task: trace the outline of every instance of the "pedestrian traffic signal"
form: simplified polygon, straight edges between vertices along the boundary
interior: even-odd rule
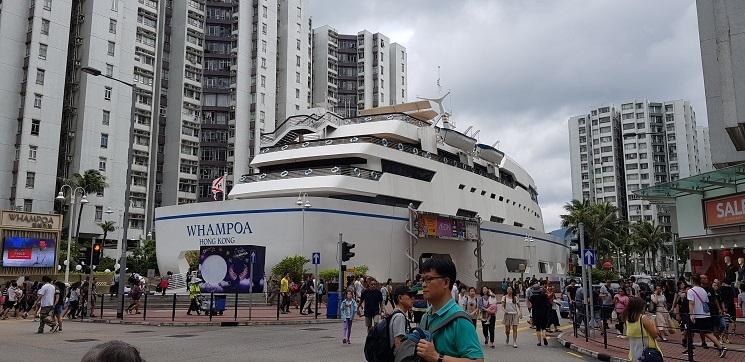
[[[93,245],[92,252],[91,266],[92,265],[98,265],[100,261],[103,251],[103,246],[101,241],[95,241]]]
[[[355,244],[346,242],[342,242],[342,261],[348,261],[353,257],[355,256],[355,253],[351,251],[355,246]]]

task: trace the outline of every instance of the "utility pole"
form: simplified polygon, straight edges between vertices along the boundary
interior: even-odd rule
[[[584,230],[584,224],[579,222],[578,227],[579,231],[580,251],[580,259],[582,263],[582,276],[583,286],[585,301],[583,301],[585,308],[585,314],[588,318],[587,324],[594,317],[590,314],[593,308],[592,303],[593,299],[592,294],[591,271],[590,270],[585,263],[583,255],[585,249]]]
[[[343,291],[344,272],[342,269],[343,264],[342,247],[343,234],[339,232],[339,239],[337,247],[338,260],[339,276],[339,282],[337,290],[338,294],[337,313],[338,318],[341,319],[340,312],[341,302],[343,299],[342,293]]]

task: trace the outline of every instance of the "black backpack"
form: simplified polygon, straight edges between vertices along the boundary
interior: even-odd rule
[[[390,345],[390,322],[393,316],[397,314],[405,314],[399,310],[395,310],[392,314],[380,321],[369,330],[365,341],[364,350],[365,359],[370,362],[387,362],[395,360],[393,350]]]

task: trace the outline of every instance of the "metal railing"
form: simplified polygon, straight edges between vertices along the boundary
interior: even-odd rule
[[[508,182],[500,178],[496,175],[480,170],[463,163],[458,160],[425,151],[413,145],[400,142],[390,141],[386,139],[373,136],[354,136],[356,137],[333,138],[310,140],[279,146],[262,148],[261,154],[290,150],[324,146],[344,144],[363,143],[369,143],[379,145],[388,148],[392,148],[400,151],[436,161],[473,173],[500,183],[514,189],[517,185],[513,182]]]
[[[669,310],[670,319],[679,322],[664,328],[669,334],[667,340],[656,339],[657,344],[663,352],[666,360],[689,361],[695,361],[695,355],[694,351],[698,345],[694,345],[694,339],[697,335],[713,333],[723,347],[736,338],[741,338],[744,344],[737,348],[733,346],[726,348],[727,356],[738,360],[745,355],[745,333],[736,333],[736,323],[727,315],[709,314],[709,320],[714,322],[710,329],[703,330],[695,329],[689,318],[695,314],[677,313]],[[615,319],[611,317],[613,306],[595,306],[591,318],[584,313],[584,306],[580,304],[572,304],[571,315],[573,326],[573,334],[575,338],[584,338],[585,342],[597,344],[606,350],[612,348],[626,352],[630,349],[627,342],[616,343],[626,339],[608,339],[608,334],[612,332],[609,324]],[[625,333],[626,325],[617,317],[615,327],[621,336]],[[681,347],[685,349],[681,356],[669,351],[676,351]],[[648,313],[656,318],[662,312]],[[681,333],[683,338],[674,337]],[[720,319],[724,319],[724,323],[721,323]]]
[[[310,177],[339,175],[379,181],[383,173],[378,171],[371,170],[363,168],[348,166],[336,166],[329,167],[287,170],[259,174],[243,175],[239,180],[240,183],[249,183],[265,181],[286,179]]]

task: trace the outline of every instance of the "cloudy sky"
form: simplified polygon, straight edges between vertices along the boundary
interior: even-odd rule
[[[692,101],[699,125],[706,124],[705,103],[695,4],[695,0],[598,0],[490,1],[378,0],[372,1],[310,0],[310,8],[314,27],[328,24],[345,34],[353,34],[362,29],[385,34],[392,40],[408,47],[409,96],[436,96],[437,67],[439,66],[443,91],[451,90],[450,107],[460,130],[472,125],[481,130],[479,137],[482,143],[500,142],[498,147],[526,168],[536,181],[547,231],[558,228],[562,207],[571,197],[567,119],[571,116],[586,113],[590,108],[609,103],[619,104],[632,99],[664,100],[685,99]]]

